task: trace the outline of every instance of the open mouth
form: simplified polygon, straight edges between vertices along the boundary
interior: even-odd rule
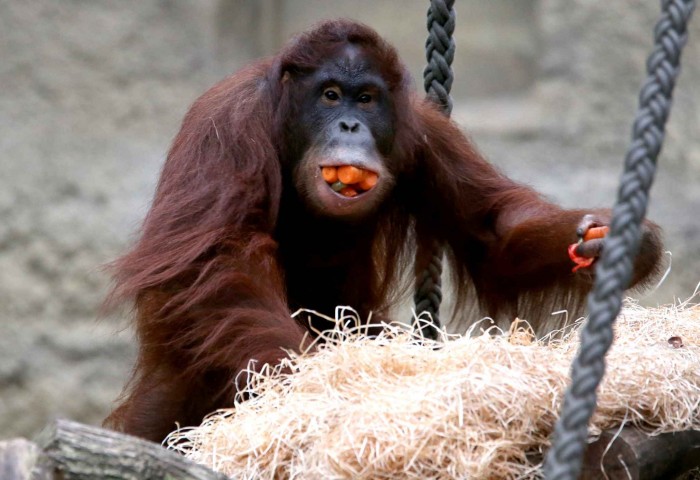
[[[334,192],[345,197],[351,198],[359,196],[370,190],[377,184],[378,178],[378,174],[373,171],[349,165],[341,165],[339,166],[328,166],[322,167],[322,175],[324,180]]]

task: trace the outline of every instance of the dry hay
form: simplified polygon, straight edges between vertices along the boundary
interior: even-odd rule
[[[443,344],[417,338],[396,325],[378,338],[335,332],[331,342],[312,355],[293,356],[288,365],[296,373],[289,375],[268,371],[252,376],[250,388],[256,397],[208,417],[200,427],[174,432],[167,443],[191,459],[237,478],[304,479],[354,478],[379,479],[406,478],[538,478],[541,472],[535,460],[549,447],[548,439],[560,407],[560,395],[566,386],[572,358],[578,347],[578,327],[537,342],[521,323],[507,332],[484,331],[483,322],[469,336],[459,337]],[[700,306],[682,305],[650,309],[628,304],[616,323],[616,339],[608,357],[608,371],[599,391],[598,406],[590,430],[591,436],[627,421],[653,434],[700,427]],[[670,337],[682,337],[683,347],[674,349]]]

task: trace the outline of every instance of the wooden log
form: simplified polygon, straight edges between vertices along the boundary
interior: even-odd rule
[[[55,478],[63,480],[95,480],[99,479],[150,480],[166,479],[201,480],[227,480],[226,476],[194,463],[158,444],[127,435],[100,428],[60,419],[56,421],[39,435],[37,442],[44,454],[40,459],[42,466],[56,473]]]
[[[0,479],[5,480],[51,480],[49,472],[41,469],[38,464],[41,453],[37,445],[25,439],[19,438],[0,442]]]
[[[581,480],[591,480],[605,478],[612,480],[650,480],[673,479],[695,468],[700,468],[700,431],[684,431],[651,436],[631,427],[626,427],[619,431],[606,431],[596,441],[589,445],[585,456]]]
[[[200,465],[195,464],[157,444],[119,433],[66,420],[57,420],[38,437],[37,444],[21,439],[0,442],[0,480],[88,480],[115,479],[138,480],[142,479],[227,480],[225,476]],[[636,429],[628,427],[620,431],[606,431],[587,448],[581,479],[586,480],[606,478],[610,480],[655,480],[676,478],[691,471],[700,472],[700,431],[688,431],[649,436]]]

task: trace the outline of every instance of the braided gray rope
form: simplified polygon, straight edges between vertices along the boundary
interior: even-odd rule
[[[565,395],[561,414],[555,429],[552,447],[546,457],[544,471],[546,479],[576,479],[580,475],[588,430],[588,424],[596,405],[596,390],[605,372],[605,355],[613,340],[613,323],[621,308],[623,292],[630,282],[633,270],[633,260],[638,250],[641,237],[641,225],[646,212],[649,191],[655,172],[657,158],[662,146],[666,121],[670,112],[672,92],[678,75],[681,51],[687,40],[687,24],[694,8],[695,0],[662,0],[662,17],[655,27],[655,47],[647,62],[647,77],[640,94],[638,112],[634,121],[632,142],[625,159],[625,169],[621,179],[617,202],[613,210],[610,234],[605,240],[604,249],[596,269],[595,285],[588,299],[589,318],[581,334],[581,345],[572,366],[571,385]]]
[[[455,26],[454,0],[431,0],[427,16],[427,26],[429,33],[426,43],[426,55],[428,63],[424,71],[424,86],[428,97],[442,108],[445,115],[449,116],[452,109],[452,100],[450,96],[450,92],[453,81],[453,73],[451,67],[456,47],[452,36]],[[427,338],[437,339],[440,324],[439,311],[442,298],[441,283],[443,246],[437,241],[431,248],[432,256],[430,263],[423,272],[417,275],[416,282],[416,291],[414,297],[415,310],[418,315],[425,312],[430,314],[433,323],[423,323],[419,327],[423,336]]]
[[[424,85],[426,93],[441,107],[447,116],[451,115],[452,107],[452,101],[450,97],[450,92],[454,78],[451,67],[454,57],[456,46],[452,35],[454,31],[456,18],[454,8],[454,0],[431,0],[427,16],[427,26],[429,33],[426,43],[426,56],[428,63],[424,71]]]
[[[436,241],[431,248],[432,256],[429,264],[420,274],[416,279],[417,288],[414,296],[415,312],[419,315],[424,312],[428,312],[431,318],[430,322],[422,321],[418,326],[421,334],[424,338],[437,339],[440,325],[439,310],[442,299],[441,282],[443,245]]]

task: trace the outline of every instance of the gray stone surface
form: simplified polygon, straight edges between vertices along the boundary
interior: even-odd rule
[[[339,15],[355,17],[376,27],[397,46],[418,80],[422,71],[426,4],[421,0],[396,0],[344,2],[336,0],[126,0],[122,1],[38,0],[30,2],[0,0],[0,323],[0,437],[35,434],[50,418],[58,415],[98,424],[123,385],[135,352],[124,311],[101,316],[98,311],[110,281],[102,267],[127,247],[145,214],[165,152],[189,104],[213,82],[254,56],[265,54],[287,36],[320,18]],[[613,199],[658,6],[657,2],[564,0],[459,1],[455,95],[459,101],[454,112],[488,157],[517,179],[529,182],[565,205],[610,205]],[[698,280],[700,249],[699,135],[700,33],[695,25],[688,53],[658,180],[653,193],[651,213],[666,230],[675,265],[669,280],[649,301],[671,302],[673,295],[688,297]]]
[[[121,251],[134,233],[146,210],[165,151],[189,103],[214,77],[206,67],[208,47],[206,20],[195,2],[121,2],[40,1],[34,2],[0,2],[0,219],[0,423],[0,437],[35,433],[51,417],[59,415],[98,423],[122,386],[134,352],[125,323],[113,317],[98,320],[98,309],[107,289],[108,278],[101,268]]]
[[[637,107],[637,96],[645,75],[645,61],[653,46],[653,29],[659,17],[659,2],[564,0],[541,0],[540,19],[542,39],[541,74],[534,92],[536,100],[543,106],[547,143],[555,147],[561,146],[558,169],[548,167],[546,160],[536,169],[553,181],[544,180],[542,189],[561,199],[564,204],[576,204],[583,198],[589,198],[597,203],[610,204],[614,201],[623,157],[630,140],[632,120]],[[690,41],[684,52],[682,74],[675,93],[673,110],[667,128],[666,141],[659,160],[660,168],[651,196],[649,217],[657,221],[665,230],[667,248],[673,255],[673,268],[668,280],[650,300],[668,302],[675,296],[687,299],[700,281],[700,123],[700,26],[696,13],[690,28]],[[567,164],[574,175],[563,185],[564,172],[558,173]]]

